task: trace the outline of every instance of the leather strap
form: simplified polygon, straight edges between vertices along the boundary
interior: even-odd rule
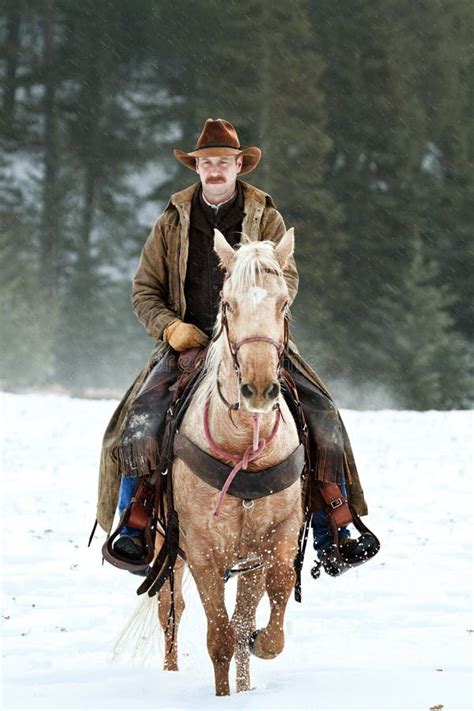
[[[335,483],[324,482],[319,484],[320,493],[327,506],[326,512],[330,515],[338,528],[353,522],[353,518],[349,507],[347,499],[343,494],[340,486]]]
[[[304,447],[301,443],[285,460],[274,466],[260,471],[252,471],[242,470],[237,473],[230,486],[227,493],[235,497],[247,500],[255,500],[283,490],[288,487],[299,479],[305,463]],[[199,478],[218,490],[222,489],[232,468],[220,460],[216,459],[196,445],[182,434],[176,432],[173,449],[174,454],[184,461]]]

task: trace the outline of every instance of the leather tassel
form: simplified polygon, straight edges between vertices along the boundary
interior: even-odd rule
[[[133,473],[136,476],[149,476],[156,470],[159,458],[159,455],[156,438],[146,438],[122,444],[117,451],[117,455],[120,463],[121,471],[127,474]]]
[[[323,482],[336,483],[341,483],[341,478],[344,471],[344,459],[341,451],[331,451],[331,449],[324,447],[319,447],[317,452],[316,461],[316,469],[315,474],[316,480]]]

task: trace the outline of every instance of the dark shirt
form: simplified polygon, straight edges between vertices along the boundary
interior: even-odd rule
[[[219,259],[213,248],[215,226],[223,233],[230,245],[234,247],[240,240],[244,210],[244,199],[242,186],[238,183],[235,197],[220,207],[216,213],[203,199],[201,185],[196,190],[192,199],[189,236],[189,249],[184,290],[186,303],[185,322],[193,323],[209,336],[211,336],[217,312],[224,275],[219,265]]]

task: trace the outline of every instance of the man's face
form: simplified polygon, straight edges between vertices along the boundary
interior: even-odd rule
[[[243,159],[242,155],[237,156],[233,155],[223,155],[225,156],[206,157],[196,158],[196,171],[200,177],[205,196],[211,199],[217,203],[230,198],[235,191],[236,179],[242,167],[242,163]]]

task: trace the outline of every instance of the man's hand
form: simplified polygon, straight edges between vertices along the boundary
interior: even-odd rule
[[[209,338],[198,328],[192,324],[186,323],[180,320],[173,321],[164,331],[163,337],[173,349],[179,352],[183,351],[189,348],[208,345]]]

